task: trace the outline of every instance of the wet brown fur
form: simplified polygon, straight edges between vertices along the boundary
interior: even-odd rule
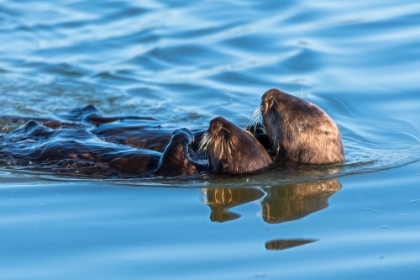
[[[209,162],[209,169],[216,173],[231,174],[237,174],[250,173],[266,167],[273,162],[265,149],[253,136],[236,125],[228,121],[222,117],[216,117],[211,121],[208,129],[201,139],[199,152],[206,152]]]
[[[0,163],[7,162],[14,164],[25,165],[39,169],[49,168],[61,173],[73,173],[89,175],[116,175],[120,174],[140,176],[162,176],[166,177],[179,176],[189,176],[207,170],[207,165],[193,160],[189,157],[190,147],[194,140],[194,134],[187,129],[178,129],[173,132],[170,140],[163,153],[150,150],[120,145],[103,141],[85,128],[57,129],[52,129],[32,120],[30,120],[14,131],[4,135],[0,135]]]
[[[277,158],[291,160],[291,161],[312,164],[342,163],[345,159],[344,151],[340,134],[338,127],[326,113],[314,104],[283,92],[277,89],[271,89],[262,95],[261,110],[263,124],[265,128],[271,145],[277,155]]]
[[[190,147],[194,141],[194,135],[187,129],[183,128],[174,131],[171,139],[161,157],[157,168],[152,174],[162,176],[168,177],[175,176],[189,176],[200,172],[207,169],[207,164],[202,164],[191,159],[189,153]]]

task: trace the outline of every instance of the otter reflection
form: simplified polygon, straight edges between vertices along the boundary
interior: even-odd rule
[[[210,220],[214,222],[224,222],[234,220],[240,217],[239,214],[227,211],[227,209],[243,204],[254,201],[263,197],[264,193],[260,190],[255,188],[211,188],[207,189],[203,189],[202,194],[202,201],[210,207],[211,211]],[[206,194],[207,200],[204,200],[203,195]]]
[[[257,200],[263,197],[265,192],[266,195],[261,202],[262,210],[262,217],[265,222],[273,224],[300,219],[312,213],[328,207],[328,198],[336,192],[341,189],[341,183],[335,179],[323,181],[268,187],[263,188],[263,191],[257,188],[211,188],[203,189],[202,196],[206,195],[206,200],[202,199],[211,209],[210,220],[216,222],[225,222],[239,218],[240,214],[234,213],[227,211],[230,208],[243,204]]]
[[[264,188],[264,190],[267,194],[261,203],[262,207],[262,217],[265,222],[272,224],[296,220],[304,217],[310,214],[328,207],[328,198],[339,190],[341,189],[341,183],[335,179],[330,180],[281,186]]]
[[[312,243],[317,241],[317,239],[276,239],[278,240],[274,240],[266,242],[265,247],[268,250],[283,250],[288,249],[307,244]]]

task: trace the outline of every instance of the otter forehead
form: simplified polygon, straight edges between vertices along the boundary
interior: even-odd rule
[[[220,116],[217,117],[213,118],[210,122],[210,126],[222,126],[230,122],[228,121],[224,118]]]
[[[288,94],[277,89],[271,89],[264,93],[262,97],[261,106],[262,115],[269,115],[284,114],[284,110],[289,112],[291,114],[299,114],[303,113],[305,115],[316,115],[324,112],[315,105],[305,100],[292,95]]]
[[[292,96],[282,91],[273,88],[265,92],[262,97],[262,102],[266,102],[270,100],[279,100],[285,98],[290,97]]]
[[[263,94],[262,99],[271,98],[278,96],[280,96],[285,93],[277,89],[273,88],[274,89],[271,89],[267,91]]]
[[[210,121],[210,127],[208,127],[212,130],[218,131],[223,129],[224,130],[228,132],[232,132],[232,130],[241,130],[242,132],[242,129],[238,126],[231,122],[220,116],[215,118]]]

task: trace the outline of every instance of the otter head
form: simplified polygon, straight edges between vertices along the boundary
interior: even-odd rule
[[[261,101],[261,105],[254,114],[253,119],[257,120],[262,117],[262,122],[267,134],[268,141],[277,159],[285,159],[297,162],[313,164],[321,164],[343,162],[345,159],[340,133],[338,127],[324,111],[315,105],[305,100],[283,92],[277,89],[271,89],[263,94]]]
[[[210,121],[208,129],[202,137],[200,143],[200,147],[199,152],[206,152],[209,162],[209,167],[214,173],[235,174],[250,173],[266,167],[273,162],[262,145],[253,136],[236,125],[228,121],[222,117],[217,117]]]
[[[287,98],[287,94],[277,89],[271,89],[264,93],[261,99],[261,104],[255,111],[250,120],[253,124],[254,127],[258,127],[258,121],[262,118],[263,127],[265,128],[267,139],[269,143],[270,149],[272,149],[275,154],[279,153],[281,149],[280,144],[283,137],[282,127],[280,125],[282,122],[281,118],[282,116],[280,111],[283,105],[281,101]]]
[[[172,133],[172,137],[169,143],[166,147],[159,161],[157,169],[153,173],[157,175],[168,177],[175,176],[187,176],[195,174],[200,172],[206,169],[208,166],[194,161],[190,158],[189,154],[190,146],[194,141],[194,136],[187,128],[183,128],[176,130]]]

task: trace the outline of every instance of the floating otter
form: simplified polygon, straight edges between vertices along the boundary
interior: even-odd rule
[[[44,126],[35,121],[28,121],[25,125],[8,134],[0,136],[1,143],[0,148],[0,161],[6,162],[17,165],[28,166],[35,169],[43,169],[47,168],[62,173],[76,173],[88,175],[134,175],[142,177],[149,176],[183,176],[192,175],[206,169],[207,165],[193,161],[188,155],[190,147],[194,139],[193,134],[186,129],[175,130],[169,143],[163,153],[145,149],[134,148],[103,141],[89,131],[83,128],[59,129],[55,130]]]
[[[22,125],[29,121],[33,120],[46,127],[57,130],[60,129],[84,129],[94,134],[104,141],[125,145],[136,148],[142,148],[159,152],[163,152],[172,137],[172,132],[178,129],[178,127],[171,127],[164,123],[150,117],[130,116],[104,116],[96,106],[91,105],[80,108],[75,108],[68,112],[62,114],[58,114],[48,118],[36,117],[10,116],[0,116],[0,121],[10,124],[15,124]],[[204,132],[204,128],[200,130],[196,129],[190,131],[194,134],[194,138],[198,140]],[[197,140],[192,145],[193,150],[198,150]],[[15,127],[17,125],[12,125],[11,128]],[[7,130],[7,128],[1,127],[0,128]]]
[[[265,149],[252,134],[242,129],[236,125],[228,121],[222,117],[217,117],[210,121],[208,129],[201,138],[199,152],[206,152],[209,163],[209,169],[215,173],[230,174],[237,174],[250,173],[264,168],[273,163],[271,158]]]
[[[277,89],[269,89],[262,97],[261,106],[257,109],[253,118],[257,119],[262,115],[263,125],[266,131],[271,148],[276,155],[276,159],[285,160],[290,160],[295,162],[311,164],[320,164],[339,163],[345,161],[344,151],[339,130],[337,126],[325,112],[315,105],[309,102],[283,92]]]
[[[131,120],[123,120],[118,122],[102,124],[89,130],[94,134],[98,136],[99,138],[109,142],[127,145],[131,147],[142,148],[156,151],[163,152],[170,141],[172,137],[173,131],[177,130],[177,128],[168,126],[162,127],[162,123],[157,121]],[[195,140],[199,140],[204,132],[204,129],[199,130],[189,130],[193,135]],[[192,148],[194,151],[198,151],[198,141],[194,141],[192,144]]]

